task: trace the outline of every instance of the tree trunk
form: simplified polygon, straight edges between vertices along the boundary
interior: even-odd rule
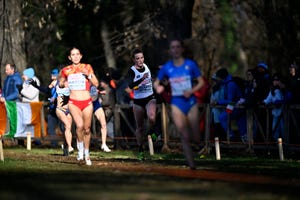
[[[102,41],[104,45],[105,58],[106,58],[107,67],[116,69],[116,62],[114,57],[113,50],[112,50],[108,36],[108,32],[106,22],[103,21],[102,23],[101,34]]]
[[[0,33],[0,40],[1,44],[0,55],[0,63],[2,68],[6,63],[14,63],[19,71],[21,71],[25,68],[26,64],[25,47],[24,32],[23,25],[21,20],[22,18],[21,7],[22,1],[16,0],[0,0],[0,7],[1,17],[0,26],[1,24]],[[3,70],[1,70],[1,87],[3,81],[5,77],[5,74]]]

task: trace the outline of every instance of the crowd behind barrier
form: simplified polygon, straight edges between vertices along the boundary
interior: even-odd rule
[[[242,144],[247,146],[248,150],[252,150],[254,145],[261,145],[267,148],[267,146],[278,143],[272,137],[272,116],[270,111],[274,106],[259,106],[255,109],[251,108],[246,108],[243,106],[235,106],[246,110],[247,116],[247,140],[243,141],[238,138],[238,131],[235,124],[235,120],[230,120],[230,116],[227,123],[231,123],[228,127],[234,130],[236,138],[229,138],[229,130],[226,131],[224,137],[219,140],[223,142],[229,145]],[[297,148],[300,147],[300,134],[297,116],[300,112],[300,105],[289,105],[284,107],[284,111],[281,117],[284,119],[284,135],[282,139],[284,145]],[[129,131],[134,132],[134,124],[126,118],[124,111],[131,109],[131,105],[116,105],[114,114],[115,120],[115,138],[123,139],[124,132],[128,132]],[[201,115],[205,115],[205,129],[199,132],[202,136],[202,141],[205,147],[213,145],[214,141],[213,139],[216,135],[213,130],[211,122],[211,108],[215,107],[226,108],[226,106],[203,104],[199,104],[199,109],[201,109]],[[163,115],[162,112],[162,104],[159,104],[159,109],[157,114],[161,117],[161,133],[163,137],[164,144],[169,143],[168,138],[179,141],[180,137],[172,128],[172,123],[167,114]],[[129,129],[121,129],[120,118],[128,125]],[[265,119],[258,118],[258,110],[265,113]]]
[[[237,138],[233,140],[229,138],[229,130],[225,131],[225,136],[220,138],[220,142],[222,142],[230,147],[236,144],[242,144],[248,147],[248,150],[252,150],[254,145],[259,145],[268,148],[268,146],[278,142],[272,139],[272,116],[270,112],[273,106],[264,106],[266,105],[255,108],[246,108],[243,106],[236,106],[236,108],[241,108],[246,109],[247,115],[247,141],[242,141]],[[114,108],[114,124],[113,131],[114,133],[113,140],[118,147],[119,142],[135,144],[135,139],[134,135],[135,127],[132,112],[132,106],[128,104],[121,105],[116,104]],[[16,111],[26,116],[35,116],[30,119],[35,121],[34,123],[30,122],[22,124],[30,127],[33,126],[32,138],[46,139],[50,140],[54,138],[47,138],[47,124],[45,120],[45,115],[47,103],[43,102],[37,102],[33,103],[18,103],[16,108],[20,111]],[[300,129],[298,122],[300,111],[300,105],[292,104],[294,105],[285,105],[282,117],[284,121],[284,135],[282,139],[284,146],[295,149],[300,148]],[[169,106],[164,104],[158,104],[157,114],[158,120],[157,121],[164,146],[167,149],[170,142],[180,142],[180,135],[177,133],[172,124],[172,120],[169,115]],[[203,146],[207,148],[215,143],[213,138],[217,135],[215,134],[211,122],[211,110],[213,107],[226,108],[226,106],[206,104],[199,104],[200,114],[205,116],[205,129],[200,131],[202,138]],[[8,118],[5,121],[2,114],[1,119],[2,122],[6,121],[6,124],[1,123],[1,127],[5,134],[10,133],[11,129],[15,129],[14,125],[17,125]],[[98,125],[94,120],[92,127],[92,133],[93,139],[101,140],[101,135],[99,131]],[[228,123],[230,123],[229,127],[238,135],[238,131],[235,125],[235,121],[229,118]],[[23,133],[18,133],[20,137],[24,137],[25,138],[28,131],[27,127],[23,127]],[[34,111],[35,114],[27,113],[31,110],[24,109],[24,107],[31,105],[31,109],[37,106]],[[265,113],[265,117],[262,121],[256,112],[259,110]],[[2,112],[8,114],[2,109],[6,109],[5,106],[1,106]],[[165,110],[163,110],[163,105]]]

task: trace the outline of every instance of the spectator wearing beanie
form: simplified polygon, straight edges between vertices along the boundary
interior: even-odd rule
[[[39,100],[39,90],[30,84],[31,81],[35,81],[36,82],[38,86],[40,86],[40,82],[38,78],[35,76],[35,72],[33,68],[32,67],[25,69],[23,72],[23,77],[22,75],[23,81],[22,87],[19,88],[19,92],[21,96],[21,101],[24,102],[38,102]]]

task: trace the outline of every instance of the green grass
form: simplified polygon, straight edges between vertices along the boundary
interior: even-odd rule
[[[0,199],[100,199],[139,199],[143,200],[158,199],[168,200],[191,199],[261,199],[265,200],[282,199],[298,199],[300,193],[299,189],[300,171],[300,162],[292,159],[283,161],[277,159],[253,156],[228,155],[224,154],[220,161],[215,160],[213,153],[202,159],[197,154],[196,161],[199,169],[193,172],[186,167],[184,158],[181,153],[156,153],[153,157],[147,153],[144,161],[137,160],[137,152],[126,150],[115,150],[110,153],[105,153],[101,151],[92,151],[91,155],[93,163],[91,167],[78,165],[76,161],[76,154],[66,157],[62,156],[62,149],[33,148],[30,152],[22,148],[4,148],[4,154],[5,158],[4,162],[0,162]],[[233,176],[240,174],[245,175],[269,177],[280,182],[268,184],[262,183],[248,183],[242,180],[240,182],[228,180],[225,181],[217,178],[212,179],[201,174],[207,172],[223,172]],[[195,178],[158,173],[154,169],[176,170],[179,174],[183,169],[183,172],[196,173]],[[138,167],[144,166],[145,170],[123,170],[127,167]],[[292,184],[279,184],[285,182],[289,182]]]

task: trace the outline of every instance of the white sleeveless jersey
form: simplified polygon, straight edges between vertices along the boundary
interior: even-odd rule
[[[134,95],[134,99],[140,99],[148,97],[153,94],[153,88],[151,74],[149,69],[145,63],[144,65],[145,69],[144,72],[139,72],[133,65],[131,68],[134,72],[135,73],[134,82],[140,80],[144,75],[144,74],[148,73],[148,77],[141,82],[137,87],[133,89]]]
[[[61,88],[58,86],[56,86],[56,92],[58,96],[64,96],[62,95],[69,96],[70,94],[70,89],[68,87],[62,88]]]

